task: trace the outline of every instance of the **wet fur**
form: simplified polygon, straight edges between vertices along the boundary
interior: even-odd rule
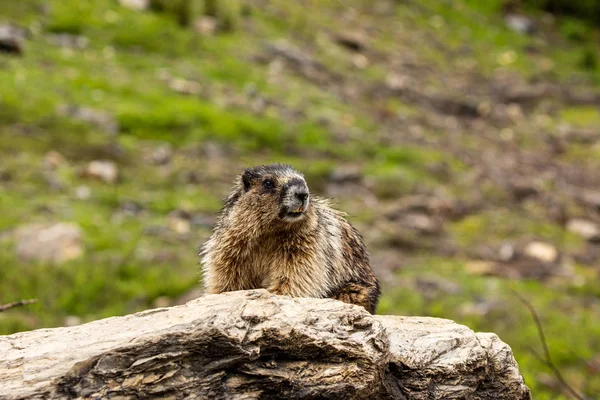
[[[304,177],[290,166],[277,164],[249,169],[237,179],[234,189],[225,202],[213,234],[204,246],[202,252],[204,283],[208,293],[259,288],[265,288],[273,293],[298,297],[334,298],[350,303],[360,305],[374,314],[380,292],[379,284],[370,267],[369,257],[360,234],[345,218],[345,214],[333,209],[327,200],[310,195],[310,202],[302,220],[291,222],[281,221],[280,210],[284,187],[299,180],[304,184]],[[261,186],[266,178],[276,181],[276,188],[270,189]]]

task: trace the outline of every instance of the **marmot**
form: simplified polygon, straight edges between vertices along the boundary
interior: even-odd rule
[[[371,268],[368,254],[361,235],[345,218],[345,214],[332,208],[327,200],[309,195],[309,190],[302,174],[289,165],[273,164],[246,169],[236,180],[233,192],[226,198],[213,233],[201,250],[204,284],[208,293],[218,293],[237,290],[264,288],[273,293],[298,297],[334,298],[345,302],[363,306],[369,313],[374,313],[380,293],[379,283]]]

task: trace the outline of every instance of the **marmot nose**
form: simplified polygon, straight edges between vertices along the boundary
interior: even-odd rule
[[[305,202],[308,196],[308,193],[304,192],[299,192],[295,193],[295,195],[301,202]]]

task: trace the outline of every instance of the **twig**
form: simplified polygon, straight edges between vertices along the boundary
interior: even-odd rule
[[[37,299],[29,299],[27,300],[21,300],[2,305],[0,305],[0,312],[2,312],[11,308],[22,306],[30,304],[37,303]]]
[[[543,329],[539,316],[532,304],[513,288],[509,288],[517,297],[520,302],[525,305],[525,306],[531,314],[536,326],[541,343],[543,348],[545,364],[550,368],[555,376],[572,397],[579,400],[585,400],[585,398],[572,388],[566,381],[552,360]],[[534,354],[538,354],[534,352]]]

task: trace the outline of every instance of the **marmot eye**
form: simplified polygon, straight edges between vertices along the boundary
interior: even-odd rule
[[[269,179],[265,180],[263,184],[265,188],[273,188],[275,185],[273,181]]]

